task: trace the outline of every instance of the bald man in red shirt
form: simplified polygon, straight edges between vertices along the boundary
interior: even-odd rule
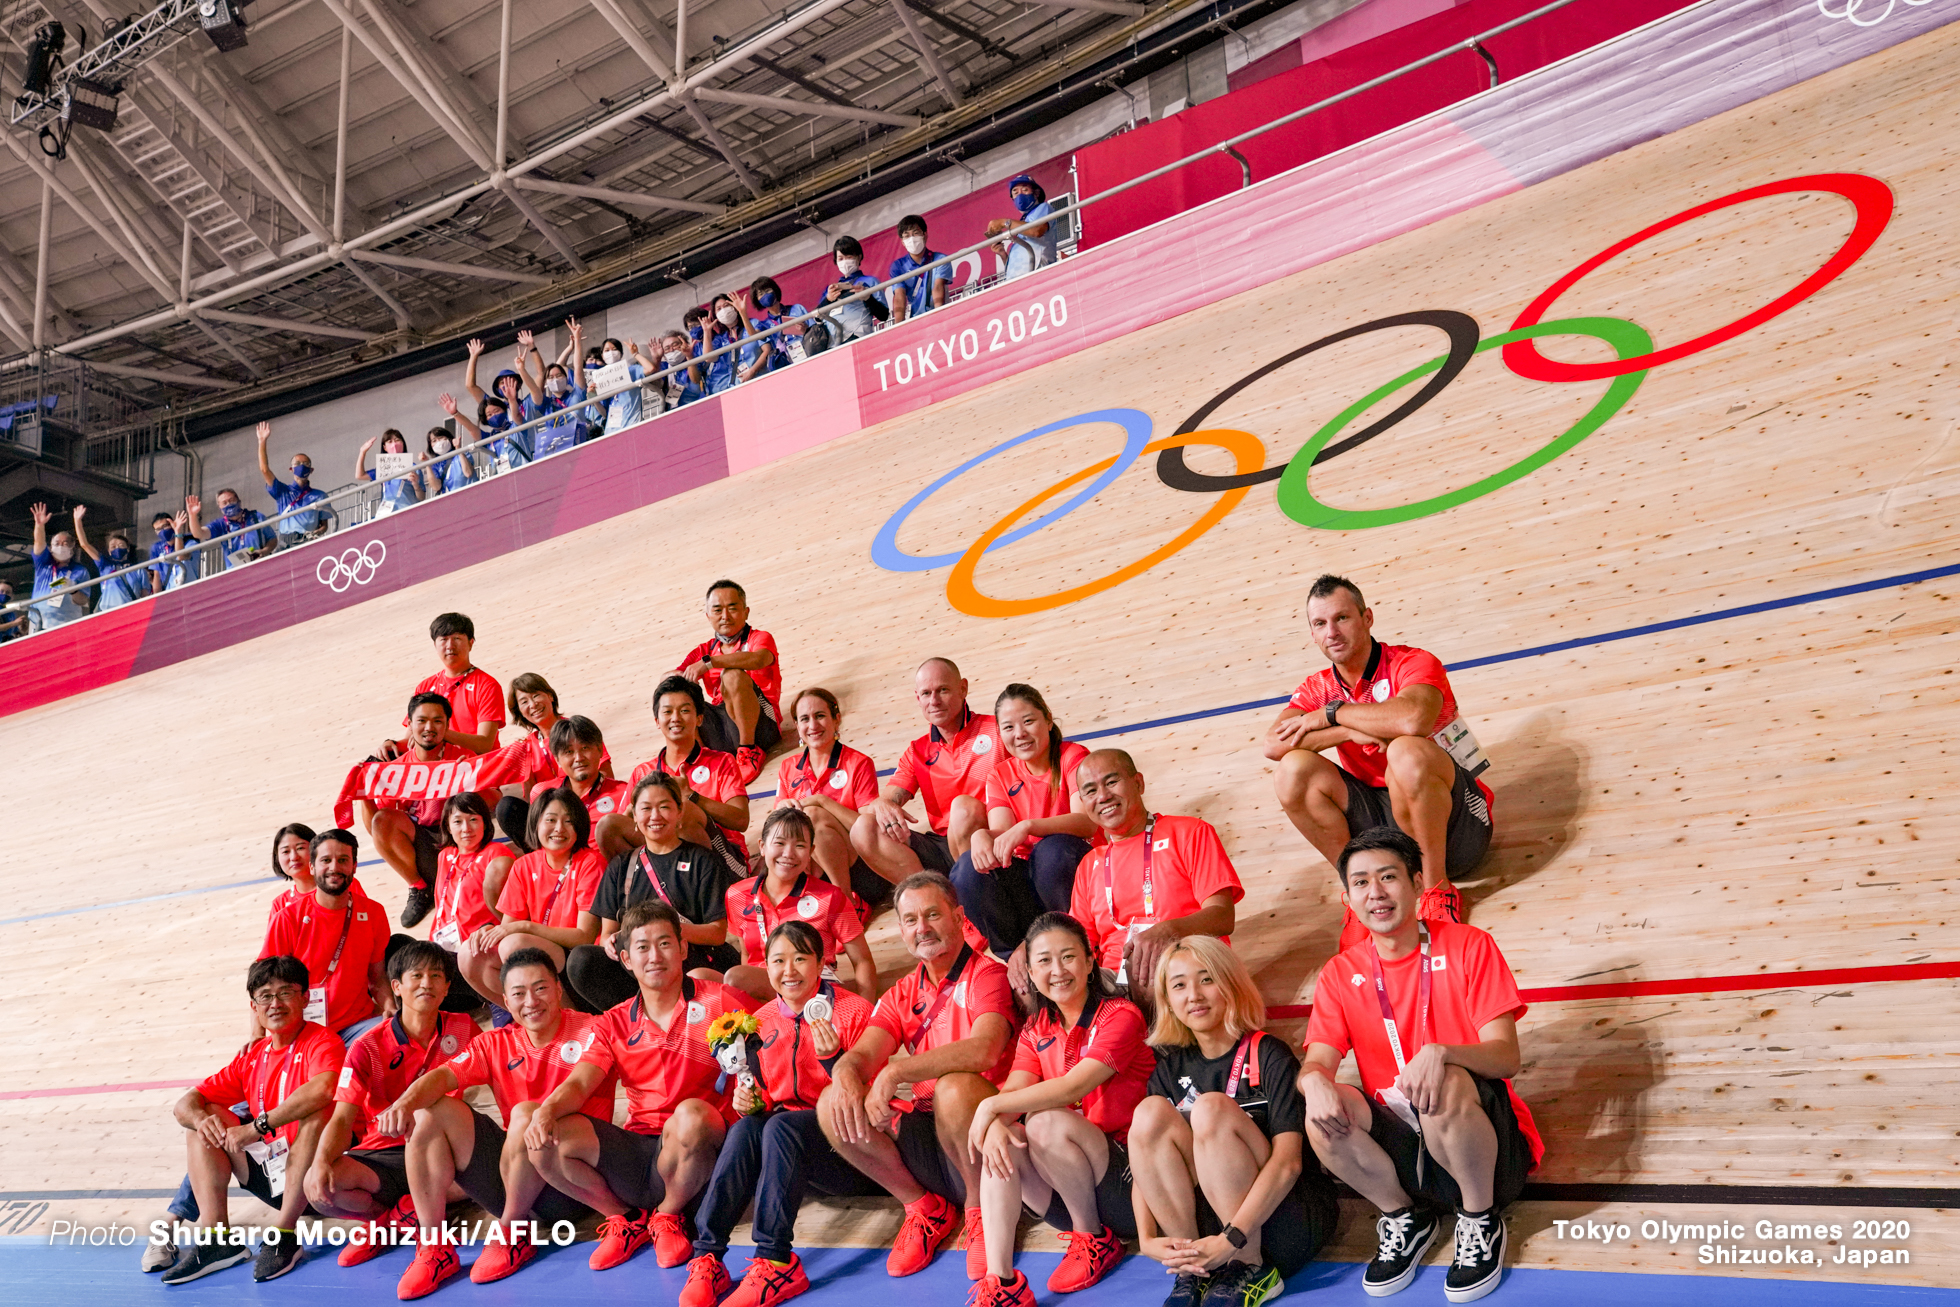
[[[976,832],[987,829],[986,783],[1003,750],[994,716],[974,713],[968,703],[968,683],[952,660],[937,656],[922,663],[915,673],[915,698],[928,724],[929,732],[911,743],[879,798],[861,808],[851,834],[853,846],[866,865],[893,885],[924,869],[948,874]],[[916,794],[923,799],[928,831],[914,830],[905,807]]]

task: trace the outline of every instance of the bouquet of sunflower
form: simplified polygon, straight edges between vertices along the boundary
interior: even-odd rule
[[[717,1017],[707,1028],[707,1042],[723,1073],[717,1080],[716,1089],[718,1093],[725,1089],[730,1075],[734,1076],[738,1087],[749,1091],[749,1114],[757,1114],[765,1109],[750,1062],[748,1038],[759,1033],[759,1024],[753,1014],[732,1009]]]

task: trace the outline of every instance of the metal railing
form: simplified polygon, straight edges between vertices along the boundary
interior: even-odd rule
[[[852,295],[794,317],[762,331],[747,333],[730,344],[704,351],[682,363],[645,374],[622,385],[586,396],[583,400],[555,412],[492,432],[438,460],[470,455],[474,459],[493,459],[489,446],[519,434],[564,421],[571,410],[598,406],[602,412],[613,397],[635,390],[665,390],[665,382],[680,373],[702,367],[723,356],[734,355],[735,373],[739,379],[740,353],[776,335],[797,332],[814,320],[830,318],[841,305],[865,301],[976,253],[991,249],[996,243],[1063,215],[1072,226],[1078,210],[1106,201],[1163,176],[1213,156],[1224,155],[1244,161],[1234,147],[1432,65],[1459,53],[1477,53],[1490,67],[1491,86],[1466,98],[1472,99],[1489,93],[1499,85],[1496,61],[1482,43],[1578,2],[1574,0],[1553,0],[1539,8],[1376,77],[1106,189],[1066,204],[1060,212],[1036,221],[1013,224],[1005,232],[941,256],[902,276],[887,278]],[[276,533],[276,523],[328,509],[338,514],[338,507],[345,503],[354,519],[349,526],[373,519],[358,512],[358,505],[368,496],[380,497],[383,481],[342,487],[317,503],[268,517],[244,529]],[[225,566],[209,566],[213,552],[224,549],[228,536],[218,536],[167,556],[106,574],[61,592],[67,594],[96,587],[108,580],[160,564],[170,564],[185,556],[195,556],[202,576],[214,575]],[[17,600],[0,608],[0,613],[12,613],[51,602],[49,595]],[[990,280],[965,292],[971,294],[990,289],[1001,282]],[[479,482],[498,472],[479,472]],[[1706,5],[1721,0],[1703,0]]]

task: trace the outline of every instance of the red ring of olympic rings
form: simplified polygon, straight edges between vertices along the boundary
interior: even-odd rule
[[[1675,361],[1731,339],[1792,308],[1843,273],[1873,245],[1894,211],[1894,195],[1882,181],[1866,175],[1833,173],[1797,177],[1745,189],[1673,215],[1617,243],[1574,269],[1531,302],[1511,325],[1513,331],[1538,325],[1552,304],[1581,279],[1617,255],[1657,235],[1705,214],[1770,195],[1816,191],[1835,193],[1850,201],[1858,212],[1854,228],[1842,246],[1825,264],[1794,288],[1747,315],[1692,340],[1639,356],[1602,363],[1574,364],[1549,359],[1539,352],[1535,339],[1520,339],[1502,347],[1503,363],[1516,374],[1533,380],[1560,383],[1616,377]]]

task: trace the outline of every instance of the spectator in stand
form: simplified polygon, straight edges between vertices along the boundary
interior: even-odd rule
[[[6,607],[15,601],[13,584],[0,579],[0,644],[27,635],[27,612],[25,608],[7,612]]]
[[[310,510],[308,505],[325,504],[328,495],[312,486],[313,462],[308,454],[294,454],[289,469],[294,481],[290,485],[281,481],[273,474],[267,450],[273,429],[270,422],[259,422],[256,428],[258,467],[278,514],[282,515],[275,524],[278,542],[283,548],[326,534],[332,525],[334,515],[330,505]]]
[[[890,311],[884,300],[876,296],[853,300],[849,298],[877,284],[878,279],[862,270],[863,252],[861,245],[854,237],[846,235],[838,238],[832,249],[838,277],[824,290],[823,305],[830,306],[824,315],[830,321],[837,345],[851,339],[870,335],[889,316]]]
[[[596,943],[571,949],[565,967],[567,982],[593,1011],[603,1011],[631,999],[638,986],[625,964],[624,939],[618,936],[619,924],[628,909],[649,899],[665,902],[679,916],[687,973],[701,979],[716,979],[739,962],[740,954],[727,941],[724,891],[734,876],[720,856],[704,845],[685,842],[681,835],[682,808],[688,791],[676,777],[656,771],[635,782],[631,811],[641,844],[612,858],[579,925],[594,932]]]
[[[765,275],[756,278],[749,288],[750,326],[758,333],[767,332],[782,325],[787,320],[802,317],[808,310],[799,303],[784,304],[780,285],[772,278]],[[768,346],[767,365],[762,370],[773,371],[787,366],[801,356],[799,340],[802,328],[799,324],[767,337],[764,343]]]
[[[729,1127],[699,1209],[689,1279],[679,1295],[679,1307],[713,1307],[732,1287],[723,1262],[732,1230],[753,1199],[755,1248],[740,1291],[725,1300],[733,1307],[772,1307],[807,1290],[808,1278],[792,1244],[796,1214],[807,1189],[831,1196],[872,1196],[881,1192],[876,1183],[841,1159],[823,1138],[816,1110],[836,1057],[859,1040],[874,1010],[867,1000],[824,979],[823,943],[815,930],[799,920],[776,925],[767,939],[768,971],[774,1000],[759,1008],[755,1085],[738,1085],[732,1105],[738,1119]]]
[[[223,538],[222,550],[227,568],[251,561],[272,549],[271,531],[259,525],[265,519],[258,511],[245,508],[234,490],[227,488],[219,490],[216,501],[220,516],[206,528],[200,518],[201,504],[196,496],[187,497],[188,529],[192,537],[201,540]]]
[[[1455,1255],[1443,1287],[1450,1302],[1472,1302],[1498,1287],[1507,1240],[1501,1211],[1518,1197],[1544,1149],[1531,1113],[1510,1083],[1521,1063],[1516,1023],[1526,1010],[1507,962],[1487,932],[1454,922],[1421,920],[1418,913],[1424,852],[1413,837],[1379,825],[1353,837],[1337,860],[1344,896],[1368,934],[1324,965],[1317,980],[1299,1089],[1311,1147],[1330,1171],[1378,1208],[1378,1251],[1363,1276],[1369,1296],[1392,1295],[1412,1281],[1445,1213],[1455,1213]],[[1362,1088],[1336,1083],[1335,1075],[1352,1049]]]
[[[453,431],[445,425],[429,428],[425,438],[425,453],[423,461],[423,498],[431,498],[438,494],[459,490],[471,484],[473,479],[470,455],[458,451],[458,445]]]
[[[487,981],[494,978],[496,949],[485,941],[501,919],[493,908],[518,855],[511,847],[491,839],[489,808],[482,796],[467,792],[446,799],[442,811],[442,839],[434,885],[436,904],[428,938],[451,956],[452,992],[444,1004],[446,1011],[471,1011],[480,999],[497,1004],[500,991]]]
[[[77,557],[76,537],[68,531],[57,532],[50,541],[46,527],[52,515],[43,502],[30,505],[33,527],[31,562],[34,568],[33,599],[48,599],[30,609],[32,625],[39,630],[55,629],[88,615],[90,596],[81,588],[95,577],[94,568]],[[72,510],[78,529],[86,511],[86,506],[78,505]]]
[[[519,357],[517,365],[525,387],[530,393],[529,410],[532,417],[552,416],[550,421],[530,433],[535,458],[540,459],[573,447],[583,436],[582,412],[586,397],[583,387],[575,384],[562,364],[556,362],[546,365],[536,346],[534,334],[527,330],[518,332]],[[565,323],[571,336],[573,354],[578,354],[583,337],[576,318],[568,318]],[[543,375],[542,383],[529,369],[528,360],[536,359]]]
[[[1164,1307],[1259,1304],[1280,1292],[1284,1281],[1307,1263],[1334,1232],[1339,1212],[1332,1184],[1304,1148],[1305,1114],[1295,1080],[1300,1064],[1284,1039],[1264,1031],[1265,1005],[1243,961],[1221,940],[1190,935],[1164,955],[1152,982],[1157,1013],[1150,1037],[1158,1061],[1130,1128],[1139,1249],[1176,1277]]]
[[[420,502],[425,490],[424,477],[417,471],[405,476],[391,477],[383,483],[381,501],[374,513],[375,517],[384,516]],[[355,481],[373,481],[379,478],[378,469],[366,469],[366,458],[379,440],[383,454],[404,454],[408,452],[405,438],[399,430],[389,428],[378,437],[370,437],[357,452]]]
[[[603,434],[609,436],[643,421],[642,388],[637,384],[632,384],[603,400],[604,406]],[[601,355],[604,366],[609,367],[626,360],[626,348],[619,339],[609,337],[603,342]],[[629,382],[637,383],[643,380],[647,370],[636,343],[632,348],[633,359],[628,365]]]
[[[532,432],[522,432],[500,438],[497,434],[534,416],[527,412],[521,394],[522,383],[517,370],[506,370],[497,374],[488,393],[476,382],[478,361],[486,346],[480,339],[472,339],[468,344],[465,378],[465,389],[478,405],[480,415],[479,430],[490,441],[483,452],[493,465],[488,475],[510,472],[532,460]],[[520,351],[517,362],[521,367],[524,356]]]
[[[1002,237],[994,242],[992,248],[1005,264],[1004,280],[1021,276],[1058,261],[1057,234],[1044,188],[1029,175],[1021,173],[1009,182],[1009,195],[1018,215],[1012,219],[997,219],[989,224],[988,235]],[[1009,234],[1011,228],[1031,224]]]
[[[1081,924],[1062,912],[1037,917],[1026,937],[1036,1011],[1018,1037],[1013,1068],[998,1094],[977,1104],[968,1144],[981,1163],[981,1199],[986,1223],[1001,1231],[1013,1231],[1025,1207],[1061,1232],[1068,1252],[1047,1283],[1053,1293],[1076,1292],[1097,1283],[1124,1258],[1123,1239],[1136,1236],[1130,1166],[1124,1147],[1136,1105],[1143,1098],[1155,1064],[1141,1009],[1111,992]],[[1025,1277],[1014,1269],[1014,1239],[1001,1237],[987,1246],[988,1281],[979,1292],[979,1302],[1031,1306],[1035,1299]]]
[[[713,635],[686,655],[674,670],[699,686],[709,707],[701,722],[701,735],[710,747],[735,756],[746,783],[759,774],[769,752],[781,742],[781,670],[778,650],[771,634],[751,627],[745,590],[732,580],[722,579],[711,584],[706,597],[706,613]]]
[[[431,692],[441,695],[451,707],[451,724],[445,738],[477,755],[497,749],[504,720],[501,688],[495,678],[473,666],[472,657],[475,639],[473,621],[466,615],[452,612],[439,615],[430,625],[430,637],[442,670],[423,679],[415,688],[416,694]],[[384,741],[380,753],[389,760],[398,755],[401,745],[396,741]]]
[[[975,833],[988,829],[984,800],[987,778],[998,758],[1000,740],[994,717],[972,713],[967,701],[968,684],[950,658],[933,657],[915,671],[915,697],[929,726],[928,734],[911,742],[877,800],[863,807],[852,831],[852,845],[872,871],[894,884],[922,869],[949,872]],[[928,831],[914,831],[904,807],[915,794],[922,794]]]
[[[198,577],[200,568],[197,556],[183,553],[183,547],[191,538],[187,530],[188,515],[183,509],[174,514],[161,511],[154,516],[152,525],[156,537],[149,551],[150,566],[149,593],[163,593]]]
[[[514,793],[498,799],[495,812],[496,822],[506,840],[528,853],[526,829],[531,805],[526,797],[539,785],[554,786],[565,774],[552,752],[551,731],[561,718],[558,693],[540,674],[526,672],[512,678],[507,705],[511,722],[523,729],[530,767]],[[602,752],[600,769],[608,779],[614,775],[609,751]]]
[[[824,944],[823,977],[873,1000],[877,993],[877,969],[864,938],[864,929],[849,892],[812,876],[814,835],[811,819],[794,807],[774,809],[765,820],[759,839],[762,872],[729,887],[726,894],[726,915],[730,936],[741,947],[742,964],[729,969],[723,980],[765,1003],[772,995],[767,967],[766,942],[781,921],[798,920],[816,930]],[[850,975],[839,973],[839,954],[849,961]]]
[[[684,838],[712,847],[736,877],[748,872],[748,857],[745,832],[750,818],[745,776],[733,755],[703,746],[698,730],[708,707],[699,685],[676,673],[661,680],[653,695],[652,704],[657,724],[665,741],[664,747],[632,773],[630,784],[636,788],[643,777],[660,771],[675,776],[688,789],[681,822]]]
[[[355,879],[359,840],[349,831],[334,828],[316,835],[310,845],[315,887],[313,895],[292,900],[271,918],[259,958],[290,956],[300,959],[310,976],[303,1000],[305,1019],[328,1028],[348,1045],[391,1013],[394,1002],[383,971],[390,938],[385,916],[377,904],[358,891]]]
[[[78,504],[73,514],[76,540],[101,577],[94,602],[94,611],[102,612],[121,607],[150,593],[148,575],[135,560],[128,533],[118,531],[108,536],[106,557],[95,549],[87,537],[84,524],[85,506]]]
[[[793,700],[792,712],[802,751],[780,760],[776,807],[795,805],[811,818],[815,831],[814,858],[830,883],[851,892],[863,904],[883,903],[889,896],[891,884],[863,863],[852,846],[850,835],[861,809],[879,798],[876,764],[866,755],[837,740],[842,713],[835,695],[823,687],[810,687]]]
[[[709,394],[725,392],[746,377],[743,369],[753,356],[758,365],[764,360],[765,350],[760,346],[747,344],[748,324],[740,304],[730,295],[723,293],[715,296],[710,306],[711,316],[703,324],[710,329],[702,351]],[[709,357],[715,351],[724,349],[730,351]]]
[[[1074,779],[1077,766],[1090,754],[1085,746],[1064,740],[1040,692],[1017,682],[1006,687],[995,702],[995,718],[1004,750],[987,778],[985,793],[990,829],[976,833],[950,874],[967,914],[997,956],[1007,959],[1020,946],[1034,920],[1045,912],[1065,912],[1072,904],[1077,870],[1097,829]]]
[[[663,381],[666,410],[671,410],[703,398],[706,394],[701,366],[693,360],[689,339],[683,330],[664,335],[659,342],[659,370],[667,372]]]
[[[893,324],[898,323],[944,305],[951,290],[953,266],[947,263],[909,278],[888,290]],[[921,215],[907,215],[899,222],[897,231],[905,252],[890,264],[889,278],[904,277],[944,256],[928,247],[928,225]]]
[[[198,1201],[197,1235],[163,1276],[164,1284],[184,1284],[252,1257],[245,1229],[228,1229],[228,1192],[234,1181],[277,1213],[273,1220],[282,1237],[262,1240],[254,1268],[255,1281],[277,1278],[297,1266],[301,1253],[295,1226],[307,1203],[301,1178],[309,1168],[327,1117],[345,1052],[340,1042],[303,1016],[309,985],[307,965],[291,956],[262,957],[247,971],[247,993],[268,1034],[239,1051],[230,1064],[183,1095],[172,1113],[186,1131],[188,1167]],[[243,1122],[229,1108],[241,1101],[247,1106]]]
[[[384,861],[411,887],[400,920],[404,928],[413,928],[436,906],[433,887],[443,835],[441,822],[442,798],[408,798],[359,798],[354,805]],[[432,765],[475,757],[472,750],[446,739],[452,721],[449,700],[439,693],[421,691],[408,701],[408,750],[404,756],[414,762]]]

